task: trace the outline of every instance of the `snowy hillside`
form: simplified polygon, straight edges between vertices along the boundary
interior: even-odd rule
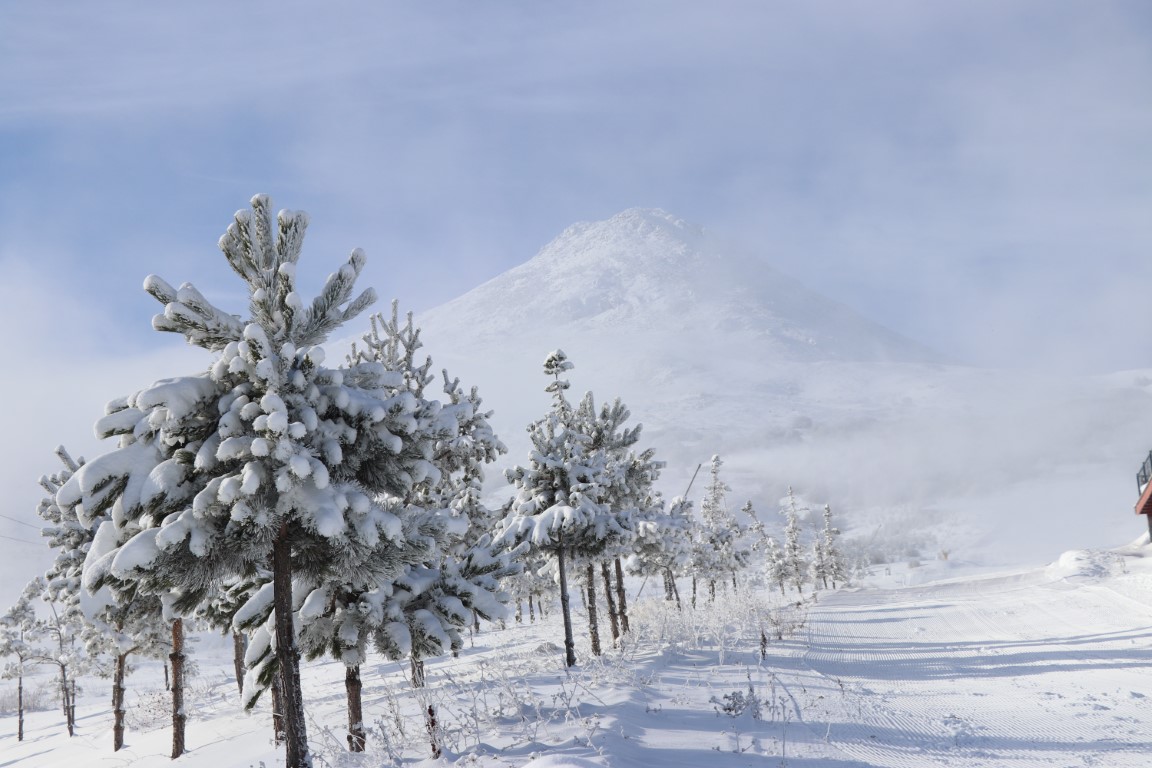
[[[1152,675],[1147,662],[1148,612],[1152,607],[1152,554],[1145,538],[1140,545],[1109,551],[1070,551],[1048,567],[990,575],[954,561],[874,568],[865,588],[820,593],[819,601],[781,615],[778,595],[745,584],[737,601],[724,592],[716,604],[678,613],[648,591],[633,607],[633,642],[598,659],[588,658],[586,627],[578,623],[580,666],[564,673],[557,642],[561,632],[558,610],[542,622],[485,628],[459,656],[428,661],[428,688],[415,692],[406,681],[407,665],[373,658],[363,672],[369,750],[361,757],[344,752],[344,667],[326,660],[303,669],[311,741],[318,765],[364,768],[398,764],[465,768],[749,768],[753,766],[824,768],[1055,768],[1080,764],[1125,768],[1147,765],[1152,736],[1148,714]],[[192,650],[199,669],[188,686],[188,754],[171,762],[166,695],[158,663],[144,661],[128,681],[128,732],[125,750],[112,754],[106,679],[83,678],[76,737],[67,737],[60,713],[45,694],[53,682],[46,669],[27,683],[36,710],[28,716],[25,741],[16,742],[11,681],[0,681],[0,764],[34,768],[110,765],[131,767],[268,768],[283,764],[283,750],[272,745],[268,703],[247,715],[240,711],[227,643],[207,636]],[[431,760],[421,712],[431,702],[438,710],[443,759]],[[793,632],[776,640],[771,616],[786,616]],[[761,659],[759,627],[773,633]]]
[[[460,343],[505,345],[509,336],[545,339],[559,335],[584,337],[608,344],[627,344],[638,359],[664,368],[694,360],[700,366],[723,364],[728,354],[775,362],[828,360],[921,362],[933,359],[933,353],[812,291],[760,261],[719,251],[703,230],[658,209],[633,208],[600,222],[583,222],[568,228],[532,259],[420,318],[423,324],[435,328],[451,325]]]
[[[753,257],[727,255],[700,229],[659,210],[631,209],[605,221],[573,225],[523,265],[420,317],[427,349],[437,364],[479,388],[514,462],[527,455],[523,427],[548,407],[540,365],[548,351],[562,347],[576,366],[570,377],[574,391],[593,390],[601,400],[621,396],[645,429],[645,439],[668,463],[664,491],[681,495],[697,465],[716,453],[724,455],[735,495],[771,512],[789,484],[816,501],[837,505],[851,534],[907,533],[929,553],[944,547],[1003,562],[1042,562],[1073,546],[1110,546],[1143,530],[1131,512],[1135,470],[1152,441],[1152,380],[1143,372],[1075,379],[940,364],[936,355],[784,276]]]

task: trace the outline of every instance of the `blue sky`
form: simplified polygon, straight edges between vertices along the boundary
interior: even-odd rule
[[[370,255],[364,283],[416,310],[440,304],[530,257],[567,225],[635,206],[659,206],[760,254],[778,268],[953,358],[976,364],[1096,371],[1152,366],[1152,10],[1144,2],[885,2],[299,3],[181,3],[9,3],[0,8],[0,317],[10,329],[0,395],[26,405],[27,456],[9,457],[4,480],[50,470],[54,444],[84,442],[103,401],[146,383],[186,357],[178,339],[150,331],[154,303],[139,287],[153,271],[174,284],[190,280],[222,305],[242,307],[236,284],[214,245],[233,213],[258,191],[312,215],[303,273],[316,286],[356,246]]]

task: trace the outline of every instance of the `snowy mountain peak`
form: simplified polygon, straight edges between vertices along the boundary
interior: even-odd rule
[[[704,235],[704,229],[677,217],[659,208],[648,208],[637,207],[627,209],[604,221],[592,222],[581,222],[568,227],[556,240],[561,241],[586,235],[589,231],[615,233],[619,236],[629,233],[642,238],[689,241],[700,241]]]
[[[541,250],[533,262],[569,263],[574,268],[612,270],[626,269],[634,274],[663,270],[672,265],[684,263],[694,257],[698,257],[706,250],[704,230],[660,209],[648,208],[631,208],[602,221],[577,223],[569,227]]]
[[[501,345],[524,335],[552,339],[549,348],[592,335],[604,336],[604,343],[638,345],[646,349],[702,345],[714,351],[719,344],[768,360],[925,360],[933,357],[924,349],[772,269],[760,259],[725,252],[699,227],[658,208],[630,208],[605,220],[571,225],[530,260],[421,318],[427,326],[450,328],[456,338],[498,340]]]

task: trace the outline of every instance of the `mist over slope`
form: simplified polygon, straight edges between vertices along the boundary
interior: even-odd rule
[[[528,262],[417,318],[429,355],[465,383],[478,386],[510,451],[506,464],[527,460],[525,426],[548,409],[541,364],[548,351],[562,347],[576,366],[569,377],[576,394],[592,389],[600,400],[622,397],[644,429],[644,439],[668,463],[663,490],[682,495],[697,465],[717,452],[724,457],[733,508],[748,500],[769,517],[789,485],[816,504],[832,503],[849,534],[908,544],[927,556],[943,549],[996,562],[1045,562],[1068,548],[1121,544],[1144,528],[1132,514],[1134,472],[1152,441],[1152,377],[1138,371],[1102,377],[1065,378],[942,364],[941,356],[806,287],[755,258],[725,253],[700,229],[660,210],[629,209],[606,221],[572,225]],[[489,487],[499,493],[500,472],[492,472]]]
[[[604,221],[575,223],[542,249],[534,258],[420,318],[427,327],[450,325],[471,344],[503,344],[509,338],[579,336],[618,345],[622,336],[628,337],[635,352],[664,367],[681,358],[714,365],[723,365],[730,354],[777,361],[814,361],[818,360],[927,362],[935,358],[931,352],[806,287],[755,259],[719,252],[703,230],[658,209],[633,208]],[[695,348],[691,343],[708,339],[709,345]]]

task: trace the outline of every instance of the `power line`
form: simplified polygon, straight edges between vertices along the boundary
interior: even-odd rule
[[[36,545],[40,543],[12,537],[7,536],[3,535],[0,535],[0,539],[4,539],[27,544]]]
[[[30,524],[15,518],[2,514],[0,514],[0,518],[15,522],[21,525],[39,530],[41,529],[41,526]]]

